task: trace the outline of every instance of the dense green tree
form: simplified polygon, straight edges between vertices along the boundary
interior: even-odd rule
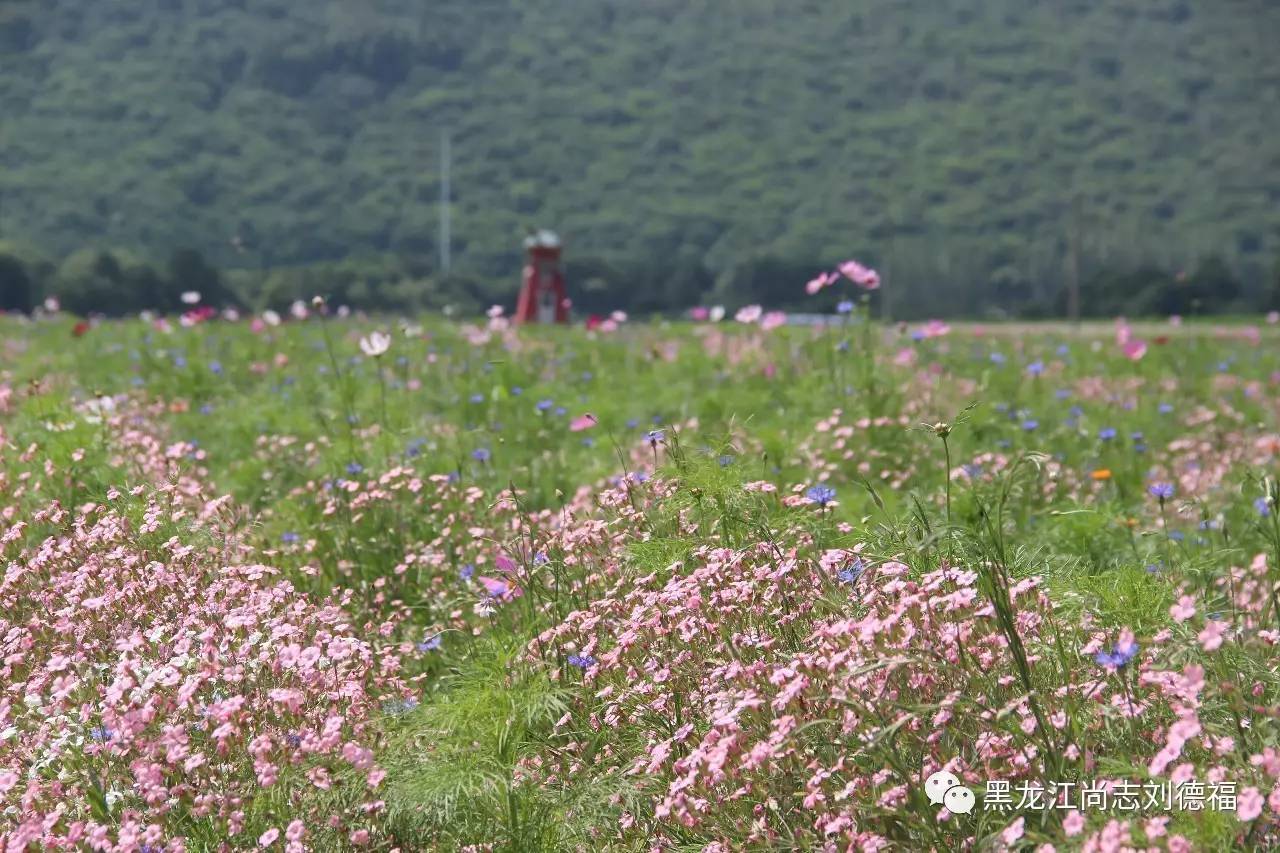
[[[452,272],[484,282],[470,300],[514,298],[521,222],[556,227],[565,236],[571,271],[587,258],[603,260],[621,275],[583,278],[582,303],[679,306],[718,281],[724,301],[787,299],[817,265],[852,256],[882,264],[896,296],[889,308],[897,316],[1050,306],[1066,281],[1068,248],[1079,254],[1082,279],[1098,270],[1193,269],[1198,258],[1217,253],[1239,281],[1238,299],[1266,289],[1264,258],[1280,250],[1280,153],[1280,111],[1266,98],[1280,88],[1280,66],[1273,61],[1280,5],[1259,0],[1204,6],[1182,2],[970,0],[743,0],[730,4],[708,0],[381,0],[377,2],[10,0],[0,4],[0,114],[4,115],[6,162],[0,173],[0,233],[64,255],[101,241],[161,261],[183,246],[200,252],[214,268],[252,270],[259,278],[231,277],[258,289],[276,269],[327,267],[349,260],[381,272],[339,275],[333,287],[412,294],[418,281],[429,304],[450,299],[436,249],[442,135],[452,139]],[[766,285],[764,260],[772,258],[776,278]],[[724,290],[740,280],[750,293]]]

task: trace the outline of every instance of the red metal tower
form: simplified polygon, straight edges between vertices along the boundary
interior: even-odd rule
[[[569,319],[569,303],[560,266],[561,243],[559,238],[553,231],[541,230],[528,236],[524,242],[526,261],[523,271],[522,287],[519,296],[515,319],[518,324],[533,323],[567,323]]]

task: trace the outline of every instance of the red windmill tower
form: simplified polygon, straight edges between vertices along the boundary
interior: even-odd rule
[[[569,319],[569,303],[560,266],[561,241],[553,231],[541,230],[530,234],[524,241],[526,259],[515,319],[518,324],[533,323],[567,323]]]

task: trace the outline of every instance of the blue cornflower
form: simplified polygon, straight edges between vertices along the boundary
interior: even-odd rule
[[[1269,516],[1271,513],[1269,497],[1258,497],[1253,503],[1254,508],[1260,516],[1265,517]]]
[[[1122,667],[1135,657],[1139,649],[1139,645],[1134,641],[1130,641],[1124,644],[1114,644],[1110,652],[1104,650],[1099,652],[1095,656],[1095,660],[1099,665],[1106,666]]]
[[[1167,403],[1160,403],[1157,408],[1158,412],[1162,414],[1167,414],[1172,412],[1174,408],[1171,404]]]
[[[425,652],[438,649],[442,646],[441,634],[437,634],[418,643],[416,647],[418,651]]]
[[[983,470],[981,465],[973,463],[967,463],[962,466],[962,469],[967,476],[971,478],[976,478],[980,476]]]
[[[1072,393],[1069,389],[1059,389],[1055,391],[1055,395],[1056,399],[1061,400],[1065,400],[1070,398]]]
[[[847,314],[852,312],[855,306],[854,302],[850,300],[841,300],[836,307],[837,312],[841,314]]]
[[[832,487],[825,485],[816,485],[809,488],[805,494],[810,501],[818,504],[824,507],[834,499],[836,495],[836,491]]]
[[[582,446],[587,448],[591,448],[595,446],[595,440],[590,437],[584,437],[581,441]]]
[[[300,540],[300,536],[295,532],[287,531],[281,534],[281,541],[288,544],[296,543]]]
[[[722,467],[727,467],[734,462],[734,457],[731,455],[725,454],[727,455],[721,455],[718,459],[718,464]]]
[[[661,429],[654,429],[646,432],[646,439],[652,448],[665,439],[665,432]]]
[[[554,410],[553,414],[559,417],[562,417],[567,414],[567,409],[562,406],[557,406]]]
[[[1115,438],[1117,434],[1116,428],[1108,427],[1104,427],[1099,430],[1098,434],[1098,438],[1103,441],[1109,441]]]
[[[596,665],[597,661],[592,655],[583,655],[573,654],[568,656],[567,661],[570,665],[586,670],[592,666]]]
[[[587,382],[591,381],[593,377],[593,373],[589,371],[584,371],[581,375],[582,381]]]
[[[220,362],[216,361],[209,362],[209,370],[216,375],[221,375],[223,372],[223,367]]]
[[[468,563],[463,565],[459,572],[460,576],[463,580],[469,580],[473,575],[475,570],[473,565]]]
[[[1169,539],[1176,542],[1182,542],[1185,538],[1185,534],[1181,531],[1174,530],[1176,531],[1171,531],[1168,535]]]
[[[846,339],[841,341],[836,345],[836,350],[842,353],[847,353],[850,349],[850,342]]]
[[[538,412],[545,412],[549,410],[554,406],[554,402],[549,399],[542,399],[535,405]]]
[[[361,463],[353,461],[347,464],[346,471],[348,474],[353,476],[358,475],[364,471],[364,469]]]
[[[1028,373],[1033,376],[1038,376],[1042,374],[1045,368],[1043,361],[1037,360],[1028,365],[1027,370]]]
[[[520,396],[523,392],[522,387],[518,386],[511,386],[510,393],[514,396]]]
[[[393,700],[386,702],[383,706],[384,712],[393,715],[406,713],[413,710],[419,704],[417,699],[412,697],[401,700]]]
[[[1148,490],[1151,495],[1163,502],[1172,498],[1175,493],[1175,489],[1172,484],[1165,482],[1158,482],[1151,485]]]
[[[1033,419],[1027,419],[1022,422],[1022,429],[1025,431],[1032,431],[1038,428],[1039,424],[1037,420]]]
[[[1065,356],[1069,354],[1070,350],[1069,346],[1065,344],[1060,344],[1056,351],[1059,356]]]
[[[632,418],[626,422],[627,429],[635,429],[639,424],[638,419]]]
[[[486,448],[476,448],[471,454],[472,458],[477,461],[483,463],[489,461],[491,457],[491,452]]]
[[[459,482],[461,479],[461,475],[457,470],[447,473],[446,478],[447,482],[451,484]]]
[[[90,736],[93,740],[105,742],[110,740],[114,734],[113,730],[106,726],[100,726],[90,729]]]
[[[544,551],[536,553],[533,561],[535,565],[539,565],[547,563],[549,559],[548,555]]]
[[[999,365],[1003,365],[1007,360],[1003,353],[996,351],[990,354],[990,361],[995,364]]]
[[[300,746],[302,740],[301,736],[295,733],[290,733],[286,735],[286,742],[292,747],[296,748]]]
[[[853,562],[837,573],[837,577],[840,582],[852,584],[858,580],[865,570],[865,565],[860,558],[855,558]]]
[[[199,410],[201,414],[206,415],[211,414],[214,410],[213,405],[205,403],[201,406]]]
[[[479,393],[471,394],[470,402],[474,404],[478,404],[483,403],[485,399],[484,395]]]

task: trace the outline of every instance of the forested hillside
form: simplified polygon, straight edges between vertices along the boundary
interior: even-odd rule
[[[1255,292],[1271,280],[1280,242],[1280,5],[1266,0],[950,0],[5,0],[0,6],[0,238],[56,268],[68,254],[91,246],[162,262],[177,248],[198,249],[215,265],[252,270],[257,294],[303,288],[289,268],[318,263],[376,267],[385,280],[440,281],[437,251],[440,138],[453,139],[453,270],[479,300],[513,282],[524,225],[555,227],[565,236],[580,287],[645,289],[654,307],[712,288],[737,299],[764,299],[800,284],[795,277],[852,254],[885,268],[899,307],[969,313],[986,304],[1053,306],[1072,263],[1083,276],[1155,266],[1173,272],[1216,254]]]

